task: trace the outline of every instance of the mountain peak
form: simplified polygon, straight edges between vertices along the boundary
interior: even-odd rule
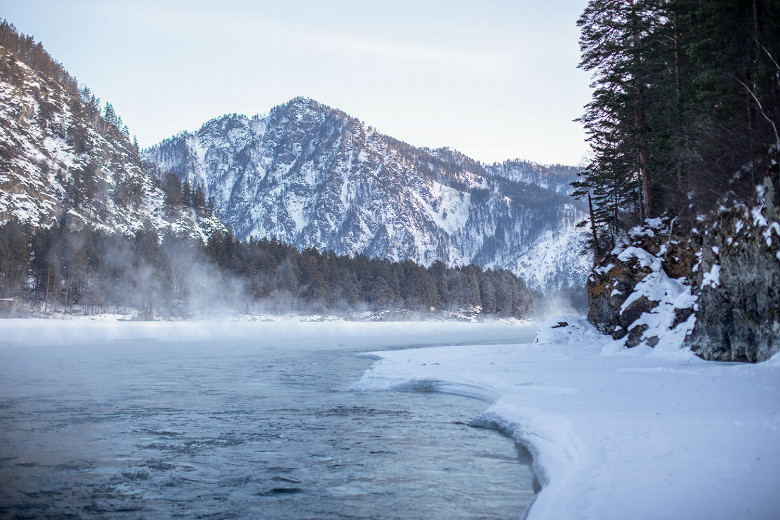
[[[324,108],[330,110],[330,108],[315,99],[304,96],[296,96],[281,106],[287,106],[304,107],[306,106]]]
[[[298,111],[296,112],[314,112],[319,113],[328,112],[335,112],[334,109],[318,101],[307,97],[299,96],[273,108],[270,113],[281,111],[284,112]]]
[[[493,170],[452,149],[423,150],[376,132],[358,120],[310,98],[297,97],[271,110],[265,118],[231,117],[210,125],[208,131],[165,141],[147,151],[146,158],[163,170],[177,173],[184,180],[202,187],[224,221],[228,222],[238,238],[274,236],[299,248],[315,247],[341,254],[362,254],[395,260],[409,259],[428,265],[439,259],[449,265],[475,263],[486,268],[507,268],[524,277],[532,287],[542,290],[581,285],[590,267],[589,259],[580,256],[582,234],[573,227],[584,216],[566,193],[567,183],[562,182],[563,191],[529,182],[530,176],[513,179],[508,168]]]
[[[283,104],[277,106],[270,110],[269,117],[273,120],[288,117],[296,121],[309,120],[320,120],[328,118],[342,122],[353,122],[362,125],[359,121],[340,110],[331,107],[311,98],[298,96]]]

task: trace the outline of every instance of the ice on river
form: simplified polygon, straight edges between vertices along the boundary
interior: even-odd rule
[[[529,448],[545,485],[527,514],[529,519],[706,519],[710,520],[744,518],[774,520],[780,518],[780,355],[755,365],[703,361],[686,351],[660,353],[647,348],[617,349],[580,318],[568,317],[543,325],[537,343],[484,346],[458,346],[378,353],[380,359],[355,387],[367,390],[424,388],[480,397],[493,403],[475,422],[500,426]],[[562,320],[572,326],[553,328]]]

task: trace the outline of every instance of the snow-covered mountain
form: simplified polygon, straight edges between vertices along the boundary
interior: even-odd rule
[[[199,215],[189,207],[173,212],[165,208],[163,192],[153,177],[143,168],[138,150],[109,104],[103,112],[96,97],[85,87],[80,88],[74,79],[38,45],[34,45],[32,39],[17,34],[13,27],[3,22],[0,32],[0,222],[13,218],[33,227],[48,227],[57,222],[78,230],[86,226],[113,233],[131,234],[147,226],[158,231],[167,230],[205,240],[216,229],[225,229],[218,219],[209,215]]]
[[[364,254],[397,260],[410,259],[428,265],[437,260],[453,265],[475,263],[486,268],[507,268],[522,276],[532,288],[545,290],[582,285],[592,261],[582,254],[584,235],[573,227],[583,216],[581,208],[566,193],[576,171],[569,167],[547,167],[520,161],[485,166],[451,149],[421,149],[381,134],[351,116],[309,99],[297,98],[271,110],[267,116],[224,115],[208,122],[196,132],[183,132],[145,151],[143,157],[164,172],[173,172],[206,192],[222,221],[229,223],[238,238],[275,236],[302,249],[313,246],[343,254]]]
[[[485,167],[489,173],[514,181],[537,186],[548,189],[559,194],[569,195],[572,191],[571,182],[577,179],[579,168],[573,166],[559,165],[545,165],[519,160],[509,160],[502,163],[496,163]]]

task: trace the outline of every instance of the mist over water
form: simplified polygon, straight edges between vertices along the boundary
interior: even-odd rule
[[[377,348],[432,344],[457,337],[463,342],[521,340],[529,335],[524,327],[481,327],[467,324],[223,323],[65,323],[9,321],[9,340],[0,345],[0,516],[56,517],[63,515],[86,516],[261,518],[518,518],[533,497],[531,468],[510,440],[495,432],[466,426],[487,404],[459,397],[425,393],[364,393],[347,390],[373,361],[353,354]]]
[[[340,255],[311,248],[302,251],[273,239],[238,241],[226,230],[215,230],[205,241],[180,231],[160,234],[148,224],[131,236],[69,225],[34,230],[12,219],[0,226],[0,239],[15,246],[4,253],[7,267],[0,278],[0,317],[45,316],[62,312],[69,315],[121,314],[149,318],[190,318],[194,316],[320,314],[365,319],[365,313],[394,313],[433,317],[526,317],[533,307],[533,298],[525,282],[507,270],[484,270],[474,265],[455,268],[436,261],[428,267],[409,261],[399,262],[358,255]]]
[[[557,291],[546,294],[535,294],[535,306],[532,316],[535,322],[544,322],[553,317],[561,315],[584,315],[588,313],[587,298],[587,293],[584,287],[579,288],[561,289]]]

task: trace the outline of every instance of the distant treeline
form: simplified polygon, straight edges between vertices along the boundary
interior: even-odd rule
[[[473,265],[450,269],[439,261],[427,268],[411,261],[395,262],[358,255],[353,257],[310,249],[302,251],[273,239],[238,241],[228,231],[212,234],[205,245],[199,240],[169,233],[161,237],[150,226],[130,236],[89,229],[75,230],[66,226],[32,229],[13,219],[0,226],[0,293],[7,303],[24,302],[26,308],[46,312],[138,312],[154,315],[179,316],[228,309],[239,312],[340,312],[403,309],[426,312],[480,309],[486,315],[522,317],[529,312],[533,304],[531,293],[523,281],[506,270],[485,270]]]

